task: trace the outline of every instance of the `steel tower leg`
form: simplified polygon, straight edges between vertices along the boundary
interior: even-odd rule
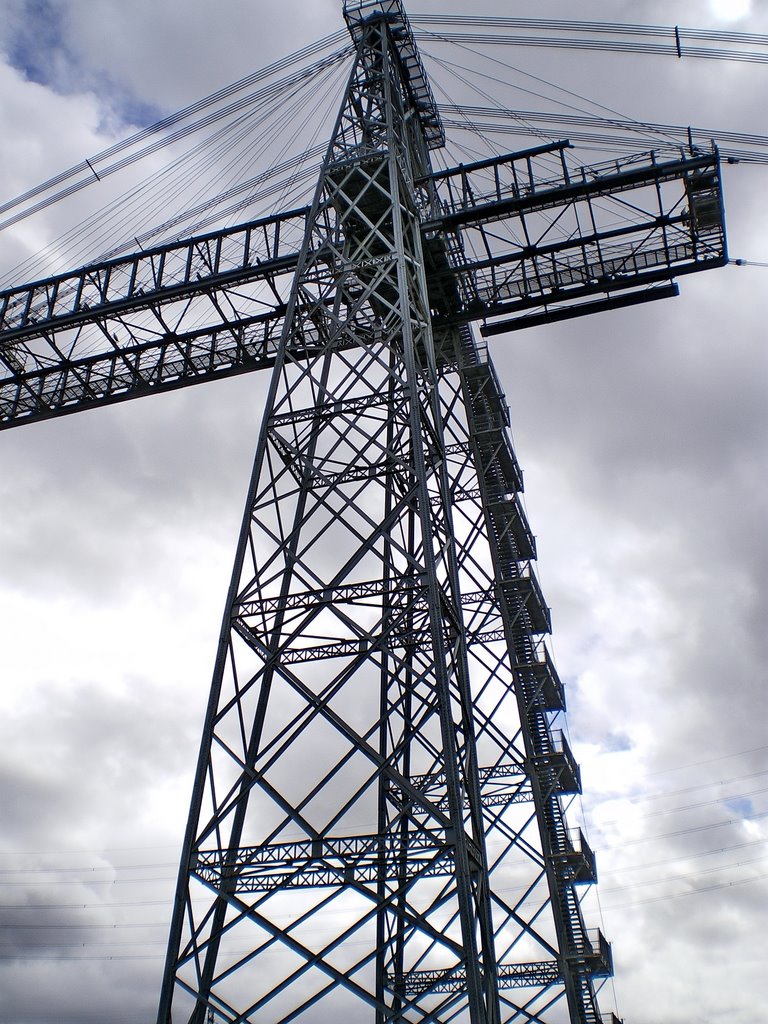
[[[448,330],[433,338],[428,283],[430,265],[451,256],[439,240],[431,253],[422,248],[419,182],[429,171],[426,147],[385,14],[369,18],[359,30],[357,59],[320,178],[273,372],[220,640],[181,864],[158,1022],[251,1021],[502,1022],[563,1020],[591,1024],[598,1019],[592,980],[602,969],[582,922],[574,884],[592,880],[587,849],[565,830],[560,796],[578,786],[578,771],[548,720],[562,705],[561,688],[541,641],[549,617],[528,564],[536,552],[517,497],[522,484],[504,427],[504,405],[491,367],[468,333]]]

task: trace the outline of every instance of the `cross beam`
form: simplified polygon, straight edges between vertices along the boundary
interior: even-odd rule
[[[425,212],[421,225],[426,256],[433,322],[437,330],[476,320],[485,320],[484,333],[492,334],[676,294],[670,278],[727,263],[717,153],[656,152],[573,170],[566,162],[567,143],[556,143],[438,172],[418,181]],[[306,207],[140,252],[0,292],[0,393],[0,429],[272,366],[283,327],[288,291],[306,225]],[[299,360],[316,351],[311,332],[293,343],[292,356]],[[606,204],[627,221],[620,228],[607,224]]]

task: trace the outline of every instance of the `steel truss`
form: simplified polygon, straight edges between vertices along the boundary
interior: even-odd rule
[[[538,1019],[564,994],[573,1020],[596,1020],[594,977],[611,969],[604,940],[591,941],[583,923],[574,885],[595,878],[588,851],[565,828],[560,796],[579,789],[578,770],[563,739],[550,728],[550,713],[562,708],[562,689],[541,642],[550,618],[530,564],[536,549],[519,500],[520,475],[505,432],[505,408],[494,372],[468,332],[456,326],[465,305],[466,280],[454,273],[428,154],[429,136],[409,113],[413,83],[399,58],[397,27],[377,7],[373,18],[354,23],[358,57],[321,176],[284,318],[215,674],[178,896],[160,1017],[201,1021],[208,1006],[223,1020],[311,1019],[316,1003],[339,1019],[353,1019],[365,1003],[377,1021]],[[435,288],[451,296],[437,344],[431,327]],[[451,215],[462,223],[477,220],[462,173],[463,189]],[[511,201],[497,194],[482,197],[485,208]],[[495,290],[506,304],[515,290],[510,282]],[[424,78],[418,77],[422,105],[430,109]],[[506,992],[524,986],[522,1003]],[[548,205],[541,192],[527,204]],[[494,207],[485,224],[503,215]]]
[[[522,476],[510,442],[505,401],[485,345],[467,325],[481,318],[485,335],[673,294],[672,276],[722,264],[726,257],[717,155],[700,151],[655,153],[573,171],[563,142],[436,173],[428,155],[444,141],[442,124],[400,0],[356,0],[345,5],[357,56],[311,206],[50,278],[0,294],[1,426],[10,426],[268,366],[271,380],[220,639],[180,871],[157,1023],[326,1021],[598,1024],[598,984],[612,969],[609,943],[583,921],[578,887],[596,881],[595,859],[581,832],[567,829],[564,802],[580,789],[579,767],[554,719],[566,707],[563,689],[545,645],[551,618],[533,569],[537,548],[521,503]]]
[[[482,333],[495,334],[677,294],[670,277],[722,265],[726,257],[717,155],[711,152],[659,151],[573,170],[566,164],[567,143],[558,143],[421,176],[414,182],[435,333],[479,319],[489,320]],[[272,367],[285,326],[285,313],[310,210],[302,208],[225,230],[169,244],[0,292],[0,365],[7,369],[0,381],[0,429],[235,374]],[[311,324],[301,337],[290,338],[296,359],[315,342]],[[347,336],[338,345],[354,345]]]

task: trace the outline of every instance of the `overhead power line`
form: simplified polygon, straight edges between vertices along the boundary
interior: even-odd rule
[[[768,135],[702,127],[660,123],[563,112],[521,110],[478,105],[440,104],[446,127],[464,128],[471,127],[478,130],[511,135],[529,135],[532,127],[546,129],[551,137],[567,137],[572,141],[597,143],[625,148],[637,148],[639,136],[655,135],[668,144],[671,138],[687,147],[706,146],[714,141],[724,158],[745,163],[768,164]]]
[[[761,64],[768,64],[768,54],[757,51],[739,51],[720,48],[692,46],[678,48],[676,44],[656,43],[640,43],[620,40],[608,41],[559,37],[543,37],[463,32],[428,33],[426,38],[433,39],[436,35],[444,41],[488,45],[501,45],[519,47],[538,47],[619,53],[633,53],[647,55],[700,58]]]
[[[442,14],[438,15],[412,15],[409,19],[413,25],[439,25],[513,29],[539,31],[566,31],[622,34],[632,36],[662,36],[678,31],[683,37],[695,39],[768,46],[768,34],[715,29],[702,29],[677,26],[598,21],[543,18],[530,18]]]
[[[652,903],[663,902],[674,899],[716,891],[762,881],[768,878],[768,874],[761,874],[745,878],[742,878],[706,886],[692,888],[681,892],[651,897],[629,903],[604,905],[604,909],[609,912]]]
[[[523,47],[529,46],[646,54],[682,58],[728,60],[751,63],[768,63],[768,35],[700,29],[675,26],[626,24],[615,22],[605,22],[448,15],[433,16],[425,15],[412,17],[413,25],[432,26],[432,31],[416,31],[417,38],[440,38],[448,42],[477,43]],[[758,48],[744,50],[745,45]],[[471,28],[487,30],[471,32]],[[555,37],[554,32],[567,33]],[[597,38],[582,38],[588,34]]]
[[[0,214],[11,214],[0,222],[0,229],[6,228],[139,161],[217,122],[254,107],[257,102],[276,101],[295,83],[314,80],[322,70],[347,58],[351,49],[347,46],[336,50],[313,64],[269,82],[257,91],[240,96],[222,107],[218,105],[259,81],[271,78],[276,72],[291,68],[326,48],[329,42],[339,40],[337,33],[221,90],[217,91],[71,167],[20,195],[0,205]],[[189,121],[190,117],[205,111],[205,115]],[[23,205],[37,199],[31,206]]]

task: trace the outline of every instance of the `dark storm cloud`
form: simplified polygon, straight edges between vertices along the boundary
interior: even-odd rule
[[[8,835],[24,835],[41,850],[85,846],[104,824],[113,832],[132,829],[141,819],[154,783],[165,775],[188,774],[192,764],[184,760],[197,729],[188,715],[178,714],[177,695],[161,686],[162,681],[127,677],[121,691],[95,680],[80,684],[42,684],[17,711],[7,710],[3,718],[0,774],[4,796],[4,822]]]
[[[4,806],[0,901],[0,986],[3,996],[0,1018],[5,1022],[50,1020],[69,1021],[138,1020],[155,1012],[156,986],[150,979],[160,970],[176,857],[176,843],[147,856],[140,848],[150,840],[157,846],[172,839],[184,825],[184,804],[165,809],[161,830],[156,808],[158,779],[181,776],[186,795],[197,736],[197,714],[183,715],[176,694],[163,691],[161,680],[126,679],[124,693],[96,684],[40,686],[22,709],[4,715],[0,732],[0,781]],[[10,836],[24,836],[23,849],[14,855]],[[101,852],[105,834],[118,849]]]

